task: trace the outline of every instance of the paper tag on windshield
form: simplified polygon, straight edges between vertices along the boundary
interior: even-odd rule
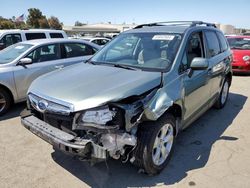
[[[16,46],[15,49],[23,49],[25,47],[23,46]]]
[[[153,35],[155,36],[151,39],[154,40],[173,40],[175,36],[173,35]]]

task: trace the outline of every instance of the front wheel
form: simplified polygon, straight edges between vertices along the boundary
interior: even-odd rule
[[[175,133],[176,122],[174,116],[170,114],[166,114],[157,121],[155,122],[148,122],[143,124],[138,130],[138,138],[137,147],[135,150],[135,159],[134,164],[140,168],[144,169],[145,172],[150,175],[155,175],[162,171],[169,161],[173,150],[174,145]]]
[[[0,115],[2,115],[8,111],[11,105],[11,103],[12,101],[10,96],[8,92],[4,89],[0,87]]]
[[[220,95],[216,102],[215,103],[214,107],[218,109],[220,109],[224,107],[227,101],[229,92],[229,85],[230,87],[229,79],[226,78],[224,82],[221,90]]]

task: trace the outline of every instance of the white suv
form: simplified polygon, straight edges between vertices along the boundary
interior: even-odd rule
[[[67,38],[67,36],[65,32],[61,30],[52,30],[38,29],[24,30],[20,30],[16,29],[18,30],[0,30],[0,50],[1,50],[13,44],[24,41],[29,40],[37,39],[54,38]]]

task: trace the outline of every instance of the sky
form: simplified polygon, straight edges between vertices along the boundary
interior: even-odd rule
[[[13,16],[17,17],[23,14],[28,15],[27,8],[39,8],[46,17],[54,16],[58,17],[61,22],[65,25],[74,25],[75,21],[78,21],[91,24],[104,22],[109,22],[117,24],[122,23],[135,23],[139,24],[160,21],[195,20],[199,20],[224,24],[230,24],[240,28],[245,28],[250,29],[250,0],[169,0],[103,0],[66,0],[8,0],[10,1],[2,0],[1,7],[0,16],[10,18]]]

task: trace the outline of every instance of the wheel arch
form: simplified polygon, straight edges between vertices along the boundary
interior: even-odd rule
[[[175,118],[176,120],[175,135],[177,135],[179,131],[180,127],[180,124],[182,116],[182,110],[181,106],[175,103],[173,105],[168,108],[164,114],[168,113],[172,114]]]
[[[8,91],[8,93],[10,96],[12,101],[10,102],[14,103],[14,97],[10,89],[7,87],[1,84],[0,83],[0,88],[4,89],[7,93]]]

